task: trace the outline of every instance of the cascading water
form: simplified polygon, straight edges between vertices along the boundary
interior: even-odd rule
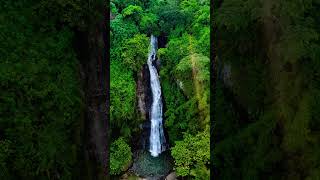
[[[153,66],[152,62],[156,59],[157,43],[157,39],[155,36],[151,35],[151,49],[149,53],[148,60],[148,62],[147,62],[150,74],[150,84],[152,92],[152,103],[150,116],[151,122],[150,143],[150,147],[149,151],[150,151],[152,156],[156,157],[165,150],[165,144],[166,142],[164,134],[162,120],[163,120],[162,115],[162,109],[161,88],[158,74],[157,69]]]

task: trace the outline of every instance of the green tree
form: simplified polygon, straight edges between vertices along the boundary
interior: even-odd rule
[[[1,3],[0,9],[1,25],[1,30],[0,86],[1,92],[0,99],[0,125],[1,129],[0,138],[0,164],[1,168],[0,179],[70,179],[74,176],[73,172],[77,167],[77,149],[79,145],[75,140],[75,134],[78,130],[80,116],[83,105],[81,94],[80,78],[78,72],[79,65],[73,45],[74,34],[71,29],[82,29],[84,19],[83,8],[88,4],[77,1],[52,2],[44,1],[39,2],[31,1],[9,1]]]
[[[124,62],[124,64],[131,69],[136,72],[142,68],[142,65],[146,63],[148,55],[149,40],[147,36],[143,34],[137,34],[132,38],[130,39],[124,44],[122,58],[123,56]]]
[[[314,10],[319,7],[319,3],[308,1],[254,1],[226,0],[216,4],[214,23],[217,29],[216,38],[217,55],[220,63],[217,69],[222,72],[225,66],[231,67],[229,71],[231,86],[227,87],[224,83],[222,78],[218,80],[219,90],[215,97],[217,103],[224,104],[222,109],[216,104],[220,111],[226,110],[227,114],[216,111],[217,118],[225,120],[216,123],[216,129],[213,136],[218,140],[213,150],[219,179],[228,179],[236,177],[242,179],[265,179],[267,174],[269,179],[311,179],[316,177],[319,164],[314,161],[319,155],[318,146],[315,142],[319,140],[319,136],[315,135],[319,129],[313,127],[319,121],[312,117],[320,111],[314,105],[319,103],[316,93],[319,89],[319,81],[314,79],[318,79],[319,70],[314,70],[319,67],[319,15]]]
[[[138,24],[141,18],[141,17],[143,10],[140,6],[130,5],[129,6],[122,10],[122,16],[127,19],[131,21],[133,21],[137,24]]]
[[[182,176],[192,176],[196,179],[209,179],[210,173],[208,168],[210,156],[210,135],[208,130],[201,132],[194,136],[189,134],[185,134],[183,141],[176,141],[175,147],[172,147],[172,151],[171,153],[175,161],[175,168],[177,175]]]
[[[210,30],[209,26],[210,12],[209,1],[180,1],[176,0],[152,1],[138,1],[134,0],[118,1],[113,1],[119,13],[111,22],[111,65],[114,70],[111,74],[111,84],[114,79],[113,87],[120,91],[111,94],[111,100],[114,99],[112,110],[116,116],[112,116],[112,126],[117,128],[118,133],[113,134],[115,139],[122,137],[130,138],[134,131],[139,133],[139,130],[135,131],[140,123],[138,111],[128,114],[129,111],[123,112],[130,107],[135,109],[132,103],[136,100],[130,98],[136,96],[129,93],[136,72],[140,72],[143,65],[147,60],[149,43],[149,39],[146,35],[152,34],[160,37],[159,42],[167,41],[164,48],[159,49],[157,55],[161,64],[160,69],[160,78],[161,86],[166,107],[165,117],[165,125],[169,133],[170,146],[175,146],[172,151],[172,154],[178,163],[176,166],[181,176],[187,176],[198,179],[209,179],[209,142],[209,131],[204,132],[209,123],[209,42]],[[185,166],[190,170],[185,175],[183,170],[186,160],[181,150],[190,151],[187,159],[191,157],[191,162]],[[206,152],[200,152],[200,148],[205,148]],[[186,146],[191,143],[192,149]],[[116,111],[121,112],[119,115]],[[130,94],[130,97],[125,95]]]
[[[133,78],[133,73],[124,66],[118,61],[111,61],[110,66],[111,73],[110,74],[110,98],[111,102],[110,109],[110,123],[114,133],[118,131],[125,137],[129,137],[131,134],[132,126],[136,126],[133,120],[135,117],[135,98],[136,100],[135,93],[135,82]]]
[[[0,178],[3,179],[10,179],[11,175],[10,174],[9,168],[7,164],[8,158],[9,157],[11,152],[10,147],[11,142],[7,140],[1,140],[0,143],[0,169],[1,167]]]
[[[160,34],[158,24],[158,20],[159,20],[156,14],[150,13],[144,13],[142,16],[139,26],[142,32],[146,34],[152,34],[156,36]]]
[[[111,144],[110,151],[110,172],[112,175],[116,175],[119,174],[126,169],[131,162],[132,160],[132,154],[130,146],[126,143],[124,139],[120,137]]]

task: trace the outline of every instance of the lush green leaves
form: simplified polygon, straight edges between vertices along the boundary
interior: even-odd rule
[[[141,13],[142,12],[142,8],[140,6],[136,6],[130,5],[122,11],[122,13],[123,17],[132,16],[138,16],[140,12]]]
[[[74,134],[77,130],[81,113],[82,105],[80,80],[78,72],[79,65],[73,47],[73,35],[71,28],[83,29],[84,11],[86,4],[82,4],[78,1],[47,1],[36,2],[32,1],[10,1],[1,3],[0,9],[1,29],[1,36],[0,86],[1,92],[0,99],[0,164],[1,168],[0,179],[72,179],[77,160],[77,145],[74,139]]]
[[[180,175],[193,177],[197,179],[209,179],[209,131],[204,129],[209,125],[209,45],[210,28],[209,27],[210,12],[209,1],[179,1],[175,0],[159,1],[135,1],[111,1],[115,4],[115,8],[122,12],[111,21],[111,36],[112,40],[111,57],[111,117],[111,124],[119,130],[118,134],[114,135],[114,139],[123,136],[129,138],[132,132],[131,129],[136,129],[140,123],[138,111],[132,111],[135,109],[134,88],[134,84],[133,77],[142,70],[142,66],[146,63],[149,49],[149,35],[161,36],[162,40],[167,38],[165,47],[160,48],[157,55],[160,62],[160,77],[165,107],[165,127],[169,134],[170,145],[177,145],[173,148],[172,155],[177,161],[176,167]],[[192,142],[191,150],[187,145]],[[113,88],[118,92],[113,92]],[[206,151],[201,151],[202,147]],[[187,173],[184,169],[189,169]],[[114,153],[110,156],[116,156]],[[122,166],[118,165],[118,169]],[[121,173],[120,169],[117,173]]]
[[[112,129],[117,130],[115,129],[120,129],[124,136],[128,136],[131,134],[127,132],[127,126],[130,129],[128,125],[132,123],[132,120],[135,116],[135,98],[136,100],[135,93],[135,84],[132,72],[125,69],[128,69],[120,63],[122,62],[115,61],[111,61],[110,66],[111,71],[110,76],[110,97],[111,102],[110,109],[110,122]]]
[[[131,69],[136,72],[142,68],[142,65],[146,63],[148,55],[149,43],[149,38],[146,37],[146,35],[141,34],[137,34],[132,38],[130,39],[124,44],[122,58],[123,56],[124,62],[124,64]]]
[[[144,13],[142,17],[139,26],[142,32],[146,34],[152,34],[156,36],[159,35],[158,20],[159,20],[157,15],[152,13]]]
[[[185,134],[183,141],[176,141],[176,145],[172,149],[172,155],[175,160],[175,169],[178,175],[182,176],[186,176],[190,175],[195,177],[195,179],[209,179],[210,174],[208,169],[207,169],[206,165],[209,165],[210,153],[210,138],[209,131],[205,131],[200,133],[195,136],[189,134]]]
[[[217,92],[215,96],[215,113],[217,121],[215,125],[214,138],[216,142],[213,150],[216,167],[218,171],[218,179],[231,179],[235,177],[242,179],[312,179],[317,176],[319,154],[317,142],[319,141],[318,128],[313,128],[320,122],[314,116],[318,115],[320,110],[316,107],[319,101],[317,94],[319,90],[319,72],[319,60],[318,56],[319,50],[319,15],[314,10],[319,7],[319,3],[312,1],[288,1],[224,0],[216,5],[216,13],[213,19],[217,30],[215,37],[219,63],[217,69],[219,73],[217,87]]]
[[[110,173],[114,175],[116,174],[120,174],[122,171],[126,169],[132,160],[132,154],[130,146],[127,144],[123,138],[118,138],[118,139],[114,141],[111,145],[110,150]]]

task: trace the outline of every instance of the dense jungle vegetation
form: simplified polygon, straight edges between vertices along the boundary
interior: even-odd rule
[[[83,149],[81,145],[80,130],[84,109],[83,90],[80,84],[80,66],[75,47],[75,32],[84,31],[90,26],[90,22],[94,23],[102,14],[97,12],[97,7],[104,7],[103,1],[90,2],[79,0],[49,1],[42,0],[36,1],[14,0],[16,1],[0,1],[0,118],[0,179],[4,180],[23,179],[79,179],[84,178],[81,172],[83,156],[78,157]]]
[[[174,169],[179,176],[188,179],[209,179],[210,170],[214,172],[215,179],[229,180],[236,179],[267,179],[312,180],[320,178],[320,118],[320,45],[319,39],[320,27],[319,0],[216,0],[214,4],[214,15],[211,19],[211,23],[214,27],[214,39],[217,79],[214,85],[216,90],[212,101],[214,118],[212,133],[213,146],[211,150],[213,163],[209,162],[210,155],[209,130],[209,69],[210,9],[209,0],[111,0],[110,48],[110,94],[111,98],[110,115],[111,136],[110,159],[110,174],[117,175],[124,173],[132,161],[134,150],[133,139],[141,133],[140,125],[143,121],[137,107],[137,75],[147,60],[150,34],[160,37],[166,44],[157,51],[160,62],[160,78],[165,106],[164,121],[170,144],[170,153],[174,160]],[[16,0],[0,2],[0,163],[0,179],[91,179],[84,175],[87,168],[85,161],[82,134],[85,104],[84,91],[80,76],[80,58],[76,46],[78,32],[87,31],[100,15],[96,9],[110,2],[75,0]]]
[[[214,110],[215,118],[213,136],[214,141],[213,158],[216,179],[260,179],[286,179],[295,180],[304,179],[311,180],[320,178],[319,116],[320,110],[320,45],[319,40],[320,26],[320,18],[319,14],[320,2],[316,0],[307,0],[303,1],[265,0],[217,0],[214,5],[215,10],[212,22],[216,30],[214,34],[218,75],[214,100]]]
[[[160,79],[164,102],[166,106],[164,114],[164,121],[170,142],[171,152],[175,162],[175,172],[182,177],[189,177],[195,179],[209,179],[209,160],[210,156],[209,121],[209,68],[210,62],[209,58],[210,48],[210,6],[209,1],[187,0],[154,0],[150,1],[142,0],[111,0],[111,32],[110,93],[111,105],[110,109],[111,119],[112,139],[110,161],[110,170],[113,175],[121,174],[132,161],[133,148],[132,139],[140,133],[139,126],[143,120],[137,109],[136,92],[136,78],[143,66],[147,61],[151,34],[166,39],[165,46],[159,49],[157,55],[160,62]]]

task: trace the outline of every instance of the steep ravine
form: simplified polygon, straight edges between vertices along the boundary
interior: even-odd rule
[[[136,92],[137,108],[143,121],[143,122],[140,126],[141,132],[134,137],[133,142],[133,146],[132,150],[134,155],[134,161],[132,165],[124,175],[125,178],[129,174],[134,174],[144,178],[151,179],[164,179],[170,172],[172,168],[172,159],[169,151],[163,152],[158,157],[154,157],[149,153],[150,145],[150,140],[151,122],[150,117],[152,101],[152,95],[150,83],[150,72],[147,64],[144,64],[140,71],[137,73],[136,84]],[[166,39],[165,37],[159,37],[158,47],[164,47]],[[160,60],[156,59],[153,64],[159,72],[160,66]],[[164,128],[165,138],[168,139],[167,133]],[[162,111],[165,112],[165,106]],[[163,118],[163,123],[165,121]]]
[[[150,109],[152,101],[152,97],[150,85],[150,74],[148,68],[148,67],[145,63],[137,76],[136,89],[137,95],[136,93],[137,98],[138,110],[140,113],[142,119],[144,120],[140,127],[143,130],[139,136],[136,137],[138,138],[133,141],[135,141],[134,145],[137,145],[133,148],[136,149],[148,149],[149,147],[149,142],[150,130],[149,132],[150,126],[150,116],[149,118]]]
[[[134,149],[149,149],[150,124],[150,110],[152,102],[152,94],[150,84],[150,74],[149,69],[147,63],[145,63],[141,69],[137,74],[136,82],[136,86],[137,108],[140,114],[140,117],[144,120],[140,127],[142,129],[144,129],[141,134],[136,137],[140,138],[137,138],[133,141]],[[158,45],[159,48],[165,47],[167,37],[163,36],[159,36]],[[157,59],[156,60],[153,64],[157,69],[159,72],[160,66],[160,61],[161,60]],[[162,98],[163,100],[163,112],[167,111],[166,110],[164,98]],[[166,130],[164,128],[166,138],[168,138]]]

